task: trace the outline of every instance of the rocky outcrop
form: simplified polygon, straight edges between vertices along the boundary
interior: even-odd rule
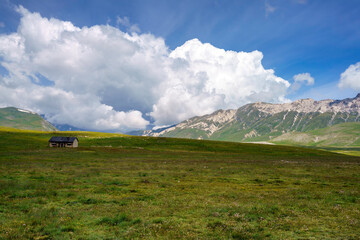
[[[280,104],[260,103],[255,103],[254,106],[261,111],[271,114],[275,114],[280,112],[289,111],[301,112],[305,113],[318,112],[322,113],[329,112],[347,112],[345,113],[355,112],[360,113],[360,93],[354,98],[350,98],[342,100],[333,100],[329,99],[320,101],[316,101],[312,99],[302,99],[289,103]]]

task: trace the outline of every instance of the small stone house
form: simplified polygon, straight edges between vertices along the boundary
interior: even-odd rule
[[[54,137],[56,136],[52,137],[51,138],[49,141],[49,146],[52,147],[78,147],[78,141],[77,137]]]

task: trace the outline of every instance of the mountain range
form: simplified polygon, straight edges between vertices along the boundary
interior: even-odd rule
[[[360,146],[360,93],[356,97],[339,100],[326,100],[316,101],[312,99],[302,99],[289,103],[275,104],[260,102],[247,104],[237,109],[219,110],[207,115],[194,117],[177,124],[164,128],[142,131],[132,132],[133,135],[203,139],[243,142],[268,142],[284,144],[319,146],[335,146],[340,143],[344,146]],[[58,129],[39,115],[30,111],[13,107],[0,108],[0,126],[24,129],[46,131],[54,131]],[[71,127],[64,127],[67,131]],[[60,124],[60,130],[64,130]]]
[[[304,132],[327,127],[342,123],[355,122],[360,122],[360,93],[356,97],[339,100],[333,100],[329,99],[318,101],[311,99],[302,99],[289,103],[275,104],[260,102],[247,104],[237,109],[219,110],[207,115],[194,117],[170,127],[161,129],[143,131],[140,135],[147,136],[155,136],[185,138],[202,139],[207,139],[244,142],[265,141],[271,141],[285,134],[289,137],[291,133]]]

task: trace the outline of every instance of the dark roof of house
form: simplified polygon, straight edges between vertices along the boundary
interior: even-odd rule
[[[76,140],[74,139],[78,140],[77,137],[51,137],[51,140],[50,138],[49,142],[64,143],[72,143]]]

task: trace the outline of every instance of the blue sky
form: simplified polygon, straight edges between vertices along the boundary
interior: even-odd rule
[[[273,68],[277,74],[285,79],[291,80],[292,76],[301,72],[309,72],[315,79],[314,88],[338,81],[340,75],[349,65],[360,61],[360,2],[356,0],[309,0],[305,1],[289,0],[257,0],[213,1],[209,0],[185,1],[158,0],[144,1],[139,0],[125,1],[62,1],[45,0],[23,1],[7,1],[1,0],[0,21],[4,23],[6,27],[0,28],[1,33],[16,31],[20,16],[13,10],[13,6],[21,4],[30,11],[39,12],[42,16],[71,21],[76,26],[89,26],[108,23],[115,26],[117,17],[128,17],[131,23],[138,25],[142,32],[148,32],[164,38],[168,46],[173,49],[190,39],[197,38],[203,42],[208,42],[217,47],[228,50],[241,51],[249,51],[258,50],[264,53],[263,64],[265,68]],[[307,88],[290,97],[295,98],[306,94]],[[266,12],[267,5],[274,8],[274,12]],[[345,94],[350,94],[347,90]]]
[[[314,80],[314,84],[302,84],[298,86],[296,91],[289,91],[283,96],[291,100],[308,97],[316,99],[354,97],[359,89],[348,84],[345,88],[338,88],[340,76],[349,66],[360,62],[360,0],[238,0],[234,1],[228,0],[220,1],[216,0],[178,1],[153,0],[145,1],[136,0],[128,1],[69,1],[35,0],[22,1],[10,0],[0,0],[0,34],[8,35],[17,31],[22,15],[14,9],[21,5],[31,13],[40,13],[41,17],[49,19],[54,18],[63,21],[69,21],[75,26],[81,28],[85,26],[89,27],[97,25],[109,25],[119,29],[123,32],[131,32],[130,28],[139,29],[138,34],[148,33],[157,38],[163,39],[170,52],[190,40],[196,38],[202,43],[209,43],[216,48],[238,52],[251,52],[257,50],[263,54],[262,65],[265,69],[274,69],[275,75],[293,84],[294,80],[293,76],[302,73],[309,73]],[[127,18],[128,23],[119,23],[119,18],[123,19]],[[5,69],[1,66],[0,73],[6,73]],[[147,114],[145,109],[141,114]],[[35,73],[48,76],[40,72]]]

